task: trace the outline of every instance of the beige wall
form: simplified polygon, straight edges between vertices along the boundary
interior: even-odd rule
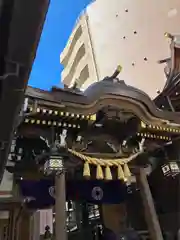
[[[88,26],[86,18],[86,14],[82,14],[78,20],[70,36],[65,48],[64,49],[60,56],[60,62],[64,67],[64,69],[61,74],[61,81],[65,84],[69,86],[72,86],[76,80],[77,79],[79,79],[79,86],[82,88],[86,88],[86,86],[88,82],[93,83],[91,82],[97,81],[97,75],[95,66],[94,61],[94,57],[92,51],[91,39],[90,39]]]
[[[167,41],[164,37],[164,32],[168,32],[180,34],[180,0],[164,0],[160,1],[154,0],[104,0],[97,0],[87,8],[87,13],[89,17],[89,25],[91,33],[100,78],[101,78],[112,73],[118,64],[122,64],[123,68],[120,78],[125,80],[127,84],[132,85],[141,89],[148,93],[151,97],[155,97],[157,90],[162,89],[165,80],[163,66],[156,64],[158,60],[165,58],[169,56],[169,46]],[[143,61],[146,56],[147,61]],[[136,30],[137,34],[133,34]],[[135,66],[131,66],[133,62]]]
[[[151,0],[97,0],[88,6],[85,12],[78,21],[75,30],[81,25],[83,32],[81,40],[85,45],[86,55],[78,64],[74,72],[69,79],[72,84],[79,75],[84,65],[88,64],[89,70],[89,77],[83,85],[83,89],[87,88],[92,82],[103,79],[104,77],[112,74],[117,65],[121,64],[123,68],[120,78],[124,80],[128,84],[143,90],[153,98],[157,95],[157,91],[162,89],[165,82],[164,65],[159,65],[157,61],[170,56],[169,45],[168,41],[164,36],[164,32],[170,32],[174,34],[180,34],[180,0],[161,0],[163,1]],[[67,53],[75,31],[73,31],[65,49],[62,54]],[[79,47],[78,41],[73,48],[71,60],[73,63],[75,53]],[[66,65],[62,75],[62,80],[64,80],[64,72],[71,70]]]

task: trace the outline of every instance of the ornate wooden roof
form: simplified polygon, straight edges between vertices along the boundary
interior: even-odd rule
[[[65,119],[77,119],[80,121],[88,120],[95,121],[99,115],[103,110],[107,114],[112,111],[113,108],[122,113],[122,114],[129,113],[129,117],[135,116],[141,120],[141,129],[147,129],[151,132],[159,132],[164,133],[165,131],[168,136],[179,134],[180,118],[180,113],[176,112],[163,111],[159,109],[151,99],[143,92],[130,86],[126,85],[124,81],[111,78],[106,78],[102,81],[94,84],[88,88],[85,92],[80,92],[73,89],[62,89],[54,88],[50,91],[45,91],[28,87],[26,93],[26,97],[28,100],[28,106],[24,121],[26,123],[50,125],[52,124],[61,126],[60,120]],[[60,122],[55,123],[55,119]]]
[[[131,174],[127,165],[128,163],[133,174],[138,166],[144,167],[151,162],[152,165],[159,166],[169,158],[177,161],[178,151],[172,148],[180,137],[180,113],[175,111],[174,112],[165,107],[160,109],[159,102],[155,100],[150,99],[148,95],[140,90],[127,85],[124,81],[118,79],[116,75],[104,78],[101,82],[92,84],[85,92],[81,92],[75,88],[69,89],[60,89],[54,87],[49,91],[28,87],[25,94],[25,103],[18,122],[15,138],[16,144],[15,152],[11,152],[11,161],[15,162],[14,172],[28,178],[30,172],[30,178],[41,177],[43,174],[38,175],[38,171],[42,166],[47,155],[50,151],[50,144],[55,141],[60,141],[62,132],[65,130],[67,134],[65,151],[69,154],[65,161],[65,165],[68,170],[68,177],[82,177],[82,167],[84,164],[84,175],[87,177],[110,180],[115,179],[121,179]],[[165,95],[160,94],[159,99],[163,101]],[[18,155],[21,157],[19,160]]]
[[[160,63],[166,63],[165,74],[166,72],[167,79],[166,83],[162,92],[157,96],[155,100],[154,100],[157,106],[162,109],[166,109],[170,111],[176,111],[176,112],[180,110],[180,104],[179,100],[180,92],[180,35],[176,35],[174,36],[170,34],[166,34],[169,39],[170,37],[171,41],[170,49],[171,51],[171,57],[167,59],[164,60],[166,61],[160,61]]]
[[[105,77],[102,81],[92,84],[84,93],[75,88],[77,87],[61,89],[54,87],[49,91],[28,87],[25,94],[26,98],[24,111],[21,112],[21,116],[17,133],[18,137],[18,141],[25,143],[25,138],[29,139],[38,139],[39,143],[44,140],[38,138],[43,138],[48,142],[52,142],[61,135],[64,128],[68,131],[67,142],[67,147],[73,155],[70,159],[76,159],[79,155],[78,151],[81,151],[81,159],[86,160],[86,162],[101,165],[97,158],[101,153],[101,158],[109,158],[128,157],[132,154],[137,152],[143,139],[148,152],[158,148],[164,147],[168,142],[176,140],[180,134],[180,113],[165,108],[160,110],[158,101],[163,100],[172,83],[170,76],[177,79],[179,70],[178,65],[179,57],[177,40],[173,36],[171,45],[172,55],[170,60],[171,64],[170,70],[164,92],[160,94],[158,98],[153,101],[147,94],[136,88],[126,85],[125,81],[117,79],[118,70],[110,77]],[[45,148],[49,148],[45,145],[41,147],[41,151],[45,151]],[[106,161],[110,166],[113,163]],[[91,159],[92,154],[95,160]],[[52,131],[53,132],[53,141],[52,139]],[[89,156],[86,156],[87,152]]]
[[[29,87],[27,88],[24,109],[21,113],[19,124],[17,131],[17,141],[20,148],[26,148],[25,152],[30,154],[28,158],[30,165],[36,167],[36,163],[32,164],[37,155],[48,149],[48,144],[55,140],[59,139],[63,130],[66,129],[67,133],[67,147],[72,160],[67,162],[67,168],[72,168],[69,166],[82,166],[82,163],[87,163],[95,166],[108,167],[123,165],[127,163],[133,154],[139,152],[140,144],[143,140],[147,149],[159,148],[170,141],[180,136],[180,113],[164,111],[160,110],[150,98],[143,92],[126,84],[114,76],[104,78],[102,81],[91,85],[84,93],[76,89],[64,89],[54,88],[50,91],[46,91]],[[148,162],[140,158],[135,164],[141,164],[145,166]],[[126,161],[121,159],[127,157]],[[39,150],[36,150],[37,146],[39,146]],[[30,159],[34,159],[31,163]],[[43,146],[42,142],[46,143]],[[133,164],[130,164],[133,168]]]

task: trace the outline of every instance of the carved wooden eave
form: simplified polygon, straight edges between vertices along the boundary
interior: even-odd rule
[[[169,60],[168,58],[166,61],[167,66],[165,67],[168,68],[167,80],[163,90],[154,100],[158,107],[165,110],[166,109],[170,111],[179,111],[180,109],[179,99],[180,99],[180,50],[180,35],[173,36],[169,34],[171,41],[170,48],[171,52],[171,56]]]
[[[176,35],[176,37],[175,35],[171,44],[172,60],[172,64],[171,68],[173,71],[175,75],[179,73],[180,73],[180,35]]]
[[[29,99],[27,112],[25,114],[24,122],[29,124],[31,123],[35,125],[53,125],[62,127],[62,122],[68,121],[69,126],[73,126],[73,122],[79,122],[78,128],[80,128],[82,122],[86,121],[89,123],[97,122],[96,118],[101,110],[108,113],[108,108],[113,107],[123,114],[126,113],[130,113],[137,117],[143,124],[140,125],[140,129],[142,130],[143,134],[147,134],[151,138],[153,133],[167,136],[178,135],[180,132],[180,113],[177,113],[159,110],[151,99],[143,92],[130,86],[127,86],[124,82],[120,81],[113,82],[106,79],[98,83],[94,84],[83,93],[70,90],[57,89],[53,89],[50,91],[45,91],[28,87],[26,93],[26,97]]]
[[[131,156],[136,147],[128,147],[128,151],[120,146],[131,136],[137,143],[144,139],[150,141],[145,145],[148,147],[155,142],[160,146],[180,136],[180,114],[159,110],[151,99],[143,92],[137,89],[127,85],[122,81],[116,79],[106,78],[102,81],[94,84],[88,88],[85,92],[81,92],[71,89],[62,89],[54,88],[50,91],[46,91],[30,87],[28,87],[25,95],[26,99],[25,101],[27,105],[25,111],[21,113],[21,120],[18,127],[16,135],[28,138],[40,138],[40,136],[48,140],[52,141],[52,130],[56,136],[60,135],[63,129],[67,129],[67,147],[83,154],[88,157],[107,159],[109,155],[113,161],[117,159],[117,154],[120,159],[126,154],[127,157]],[[81,169],[84,162],[76,156],[70,153],[69,160],[66,164],[68,169],[79,166]],[[141,159],[139,164],[146,166],[149,160],[145,158]],[[131,162],[130,167],[138,166],[140,160]],[[95,167],[103,167],[97,159]],[[94,142],[94,146],[86,148],[90,142]],[[108,144],[113,145],[116,151],[109,148]],[[78,136],[82,137],[82,142],[77,141]],[[135,119],[135,127],[131,120],[131,119]],[[101,157],[98,156],[101,152]]]
[[[94,84],[83,93],[78,93],[60,89],[56,90],[48,91],[43,91],[39,89],[28,88],[26,92],[26,96],[34,100],[34,107],[36,108],[38,105],[43,107],[48,106],[58,110],[61,109],[66,112],[82,114],[87,115],[96,113],[104,107],[111,105],[118,108],[120,110],[126,110],[136,114],[139,118],[150,124],[160,124],[165,123],[169,121],[171,122],[180,123],[179,118],[180,114],[168,113],[170,112],[159,110],[150,98],[143,92],[135,88],[128,86],[120,81],[115,83],[106,81],[105,80],[98,83]]]

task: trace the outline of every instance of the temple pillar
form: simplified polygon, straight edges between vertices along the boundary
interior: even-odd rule
[[[163,240],[162,232],[160,226],[157,214],[156,213],[156,212],[152,195],[150,189],[146,174],[145,170],[141,168],[140,169],[138,172],[136,177],[140,191],[141,196],[144,207],[145,217],[148,227],[149,233],[151,237],[151,239],[156,240]]]
[[[55,228],[56,240],[67,240],[67,236],[66,221],[67,216],[66,215],[66,198],[65,179],[65,174],[64,172],[57,176],[56,175],[55,182],[56,195],[55,208]]]
[[[27,239],[25,240],[30,240],[31,233],[30,230],[31,226],[30,222],[31,218],[31,213],[27,210],[23,210],[19,218],[17,225],[17,238],[18,240],[22,240]]]
[[[9,240],[14,240],[15,236],[15,210],[10,210],[9,215],[8,231],[7,238]]]

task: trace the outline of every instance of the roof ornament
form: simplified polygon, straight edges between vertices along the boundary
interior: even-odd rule
[[[120,65],[118,65],[115,71],[111,77],[109,78],[117,78],[117,76],[121,73],[122,69],[122,66]]]
[[[66,145],[66,144],[67,130],[65,129],[63,129],[61,134],[60,135],[60,141],[59,146],[61,147],[65,147]]]
[[[171,34],[167,32],[166,33],[165,31],[164,36],[168,39],[174,40],[174,36]]]
[[[173,40],[174,46],[179,48],[180,46],[180,35],[173,35],[169,33],[166,32],[164,35],[166,38],[171,40],[172,42]]]
[[[122,66],[120,65],[118,65],[116,69],[112,75],[110,76],[105,77],[103,80],[104,81],[113,81],[113,83],[121,82],[124,83],[124,81],[122,80],[120,80],[117,78],[119,74],[120,74],[122,70]]]
[[[82,92],[78,86],[78,79],[76,79],[73,85],[70,87],[66,85],[64,85],[64,88],[65,90],[77,93],[81,93]]]

